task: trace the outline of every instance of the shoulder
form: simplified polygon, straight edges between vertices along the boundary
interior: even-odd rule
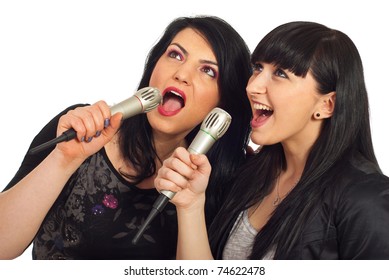
[[[363,216],[375,215],[376,211],[386,211],[385,216],[389,215],[389,178],[381,173],[377,165],[367,160],[359,154],[355,154],[352,159],[345,160],[332,169],[331,175],[327,179],[325,196],[324,200],[326,201],[325,205],[334,209],[334,213],[338,220],[344,220],[356,215],[356,217]]]
[[[89,105],[91,104],[82,103],[78,103],[80,104],[75,104],[67,107],[56,115],[52,120],[53,122],[53,120],[57,120],[58,123],[59,118],[64,115],[70,111],[75,109],[79,107],[84,107]]]
[[[346,185],[340,186],[343,188],[339,198],[335,213],[335,223],[337,230],[338,240],[341,240],[340,247],[340,253],[342,258],[350,259],[352,258],[367,259],[387,259],[389,256],[389,241],[387,237],[389,236],[389,178],[378,172],[369,172],[356,168],[346,176],[350,176]]]
[[[359,207],[366,206],[386,204],[389,206],[389,178],[384,175],[376,173],[371,174],[365,174],[357,177],[350,181],[350,182],[343,192],[343,197],[344,205],[348,205],[350,207],[354,205]]]
[[[344,170],[343,178],[339,183],[339,193],[337,211],[341,220],[354,220],[352,217],[360,219],[364,217],[365,221],[369,223],[371,222],[375,223],[381,219],[387,220],[385,223],[389,222],[389,178],[373,168],[368,167],[368,163],[362,164],[357,166],[353,165]]]
[[[378,167],[372,163],[359,156],[357,156],[350,161],[348,166],[344,170],[344,188],[342,192],[344,197],[348,197],[354,203],[358,201],[366,202],[368,200],[376,199],[380,199],[384,198],[389,199],[389,179],[386,175],[382,174]]]
[[[42,129],[36,136],[34,139],[33,143],[37,141],[42,143],[51,139],[56,136],[56,131],[58,123],[60,117],[64,115],[71,110],[76,109],[74,108],[86,106],[89,104],[76,104],[71,106],[70,106],[63,110],[59,113],[46,124]],[[43,138],[41,141],[38,139]]]
[[[9,183],[4,190],[6,190],[12,187],[30,172],[46,158],[53,148],[49,148],[39,153],[32,155],[27,152],[21,164],[19,169],[13,178]],[[28,150],[39,145],[51,140],[55,138],[59,119],[62,115],[66,114],[68,111],[81,106],[86,106],[89,104],[76,104],[71,106],[70,106],[63,110],[48,122],[34,138],[29,147]]]

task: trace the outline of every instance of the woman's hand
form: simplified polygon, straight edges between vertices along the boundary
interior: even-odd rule
[[[57,145],[56,150],[62,153],[67,160],[71,161],[75,159],[78,159],[82,161],[99,150],[112,139],[120,126],[122,114],[118,113],[111,117],[110,108],[104,101],[100,101],[90,106],[80,107],[70,111],[65,115],[60,118],[57,130],[57,137],[65,131],[72,128],[77,132],[76,138],[66,142],[62,142]]]
[[[201,154],[197,155],[189,153],[185,148],[179,147],[173,152],[172,156],[164,161],[163,166],[159,169],[158,174],[155,180],[155,186],[158,191],[167,190],[177,193],[170,202],[174,203],[177,207],[184,208],[189,208],[199,204],[203,207],[205,199],[205,192],[211,171],[211,167],[206,156]]]
[[[159,169],[158,174],[155,180],[155,186],[158,191],[167,190],[177,193],[170,201],[176,205],[178,225],[177,259],[212,259],[213,257],[209,245],[206,226],[204,209],[205,197],[205,192],[211,171],[211,166],[206,156],[202,154],[191,154],[184,148],[180,147],[175,150],[171,157],[165,160],[162,167]]]

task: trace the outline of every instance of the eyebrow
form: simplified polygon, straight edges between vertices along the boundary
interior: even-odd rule
[[[188,55],[188,51],[182,46],[178,43],[171,43],[171,45],[175,45],[176,46],[186,55]],[[211,64],[217,66],[219,65],[215,62],[210,60],[200,59],[200,63]]]

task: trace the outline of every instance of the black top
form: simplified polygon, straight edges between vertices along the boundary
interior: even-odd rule
[[[154,189],[143,190],[128,182],[117,172],[108,158],[104,148],[97,153],[87,159],[73,175],[65,185],[60,195],[50,210],[40,228],[33,242],[33,259],[175,259],[177,236],[177,221],[175,207],[170,202],[159,215],[155,218],[135,246],[131,241],[150,212],[152,205],[160,194]],[[52,149],[48,149],[37,155],[26,155],[18,172],[6,188],[10,188],[33,169],[50,153]],[[75,105],[62,112],[51,121],[35,138],[30,147],[34,147],[54,138],[56,133],[59,117],[67,111],[81,105]]]
[[[327,259],[331,260],[344,259],[389,259],[389,178],[379,173],[374,166],[360,155],[356,155],[353,159],[347,162],[342,172],[342,179],[327,188],[331,190],[325,193],[321,202],[316,205],[311,217],[307,222],[300,238],[290,254],[285,256],[280,256],[281,259]],[[213,244],[213,253],[217,259],[221,259],[229,233],[228,229],[222,238]],[[237,210],[236,213],[230,213],[229,229],[231,229],[239,213]],[[330,216],[330,209],[334,209],[334,215]],[[294,195],[293,191],[288,195]]]

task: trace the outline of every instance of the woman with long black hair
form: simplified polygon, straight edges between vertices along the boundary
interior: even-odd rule
[[[77,138],[35,155],[27,154],[17,174],[0,195],[0,258],[14,258],[22,253],[33,240],[33,259],[175,259],[177,240],[177,224],[175,207],[170,205],[153,221],[135,245],[131,242],[148,215],[159,194],[154,187],[154,178],[163,161],[179,146],[188,147],[198,131],[202,121],[214,107],[220,107],[229,113],[233,120],[227,132],[209,151],[209,159],[215,165],[207,198],[207,222],[211,222],[228,190],[228,182],[244,159],[249,138],[251,113],[245,90],[250,73],[250,53],[246,44],[239,34],[224,20],[211,16],[176,18],[166,29],[163,35],[149,53],[139,88],[152,87],[158,88],[162,95],[162,102],[157,109],[126,119],[120,126],[121,116],[120,112],[111,116],[110,109],[104,101],[88,106],[78,104],[67,109],[52,120],[34,139],[31,148],[52,139],[71,128],[77,131]]]
[[[164,163],[155,182],[158,190],[165,189],[178,192],[172,201],[177,207],[179,227],[178,257],[200,259],[214,258],[221,259],[389,259],[389,178],[381,173],[373,149],[370,127],[368,99],[361,59],[357,49],[349,37],[341,32],[313,22],[290,22],[277,27],[261,40],[252,54],[253,73],[247,85],[247,93],[253,112],[251,140],[260,147],[239,171],[232,190],[208,231],[209,242],[204,219],[205,190],[211,168],[218,167],[209,163],[205,155],[190,155],[184,148],[179,148]]]

